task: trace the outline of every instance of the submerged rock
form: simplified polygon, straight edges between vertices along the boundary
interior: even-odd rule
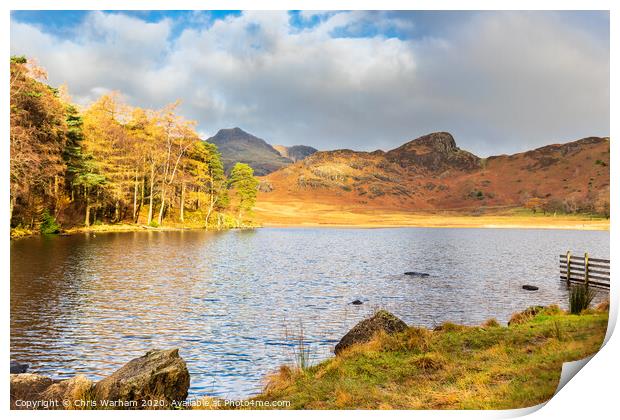
[[[354,344],[364,343],[370,341],[378,331],[382,331],[391,334],[404,331],[408,326],[401,320],[389,312],[381,310],[370,318],[363,320],[353,327],[340,341],[335,347],[335,354],[339,354],[340,352]]]
[[[23,364],[15,361],[11,361],[10,364],[10,373],[13,374],[17,374],[26,373],[29,366],[28,364]]]
[[[352,300],[351,304],[356,305],[361,305],[364,303],[361,300],[357,299],[353,301]]]
[[[522,287],[524,290],[533,291],[539,290],[539,287],[531,285],[523,285]]]
[[[171,350],[157,350],[149,351],[143,356],[132,360],[111,375],[96,383],[93,390],[95,401],[103,402],[110,401],[135,401],[139,403],[137,408],[141,408],[141,400],[164,402],[165,406],[145,407],[149,408],[168,408],[173,401],[181,402],[187,398],[190,381],[189,373],[185,361],[178,355],[178,349]]]
[[[409,271],[404,273],[406,275],[416,277],[427,277],[430,275],[427,273],[411,271]]]

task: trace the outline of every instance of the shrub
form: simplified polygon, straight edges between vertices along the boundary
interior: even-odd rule
[[[578,284],[571,287],[569,291],[569,298],[570,314],[580,314],[581,312],[589,307],[594,297],[595,292],[585,285]]]
[[[42,213],[41,219],[40,232],[43,234],[56,234],[60,232],[60,226],[52,215],[51,216],[47,209]]]
[[[155,220],[152,220],[149,224],[150,227],[157,228],[159,227],[159,223]]]

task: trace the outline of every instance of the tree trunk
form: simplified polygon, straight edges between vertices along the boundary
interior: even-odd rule
[[[139,222],[141,210],[144,204],[145,192],[145,188],[146,180],[144,175],[142,178],[140,190],[140,200],[135,222],[137,223]]]
[[[240,228],[242,224],[242,220],[243,210],[241,209],[240,208],[238,212],[237,223],[237,228]]]
[[[182,183],[181,194],[180,213],[180,219],[181,223],[184,223],[184,217],[185,197],[185,182]]]
[[[115,204],[114,217],[114,223],[116,223],[120,221],[120,204],[119,200],[116,200]]]
[[[150,225],[152,221],[153,213],[153,206],[154,184],[154,178],[155,166],[154,161],[151,165],[150,189],[149,200],[149,209],[147,221],[147,225]]]
[[[162,182],[161,191],[161,205],[158,218],[158,224],[162,226],[164,212],[165,204],[165,194],[166,190],[165,185],[165,181]]]
[[[9,222],[10,224],[12,220],[12,216],[15,205],[15,200],[16,200],[14,195],[13,194],[10,198],[10,217]]]
[[[205,220],[205,228],[208,228],[208,225],[211,214],[215,203],[213,196],[213,193],[211,193],[210,198],[210,203]]]
[[[134,193],[133,206],[133,210],[132,219],[134,223],[136,223],[137,217],[137,205],[138,185],[138,173],[137,168],[135,172],[134,185]]]
[[[86,200],[86,206],[85,217],[85,221],[84,223],[86,227],[89,227],[90,225],[90,199],[87,195]]]

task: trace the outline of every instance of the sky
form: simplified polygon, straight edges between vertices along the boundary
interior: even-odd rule
[[[482,157],[523,151],[548,144],[565,142],[589,136],[609,136],[610,115],[609,12],[422,11],[389,12],[341,11],[312,12],[206,11],[12,11],[11,16],[11,54],[32,57],[48,71],[50,85],[66,84],[74,102],[85,107],[102,94],[118,90],[129,105],[158,109],[180,98],[179,114],[197,121],[199,134],[206,139],[222,128],[239,127],[273,144],[293,145],[304,144],[321,149],[388,150],[429,132],[449,131],[459,146]]]

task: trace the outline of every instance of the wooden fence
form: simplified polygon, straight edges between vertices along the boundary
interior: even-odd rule
[[[560,278],[567,281],[569,286],[573,283],[582,283],[588,285],[610,289],[610,259],[591,258],[586,252],[583,256],[573,256],[569,250],[566,254],[560,256]]]

